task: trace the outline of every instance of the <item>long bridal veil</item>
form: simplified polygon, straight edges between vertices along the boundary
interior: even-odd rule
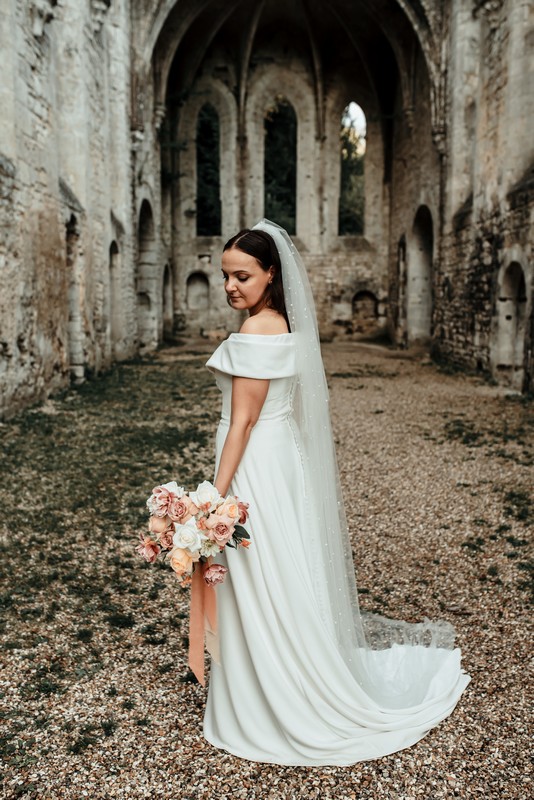
[[[286,308],[296,348],[297,378],[294,401],[294,414],[301,436],[301,454],[306,480],[306,502],[310,515],[308,535],[309,549],[302,556],[308,560],[323,621],[333,636],[345,662],[362,687],[380,704],[387,698],[388,707],[405,707],[421,701],[425,694],[425,684],[432,680],[441,662],[449,660],[444,650],[453,651],[455,634],[453,627],[448,622],[427,620],[414,624],[360,612],[351,547],[341,488],[329,410],[329,394],[321,355],[319,335],[313,297],[305,266],[295,246],[284,229],[264,218],[253,227],[271,234],[280,255]],[[420,667],[414,672],[414,663]]]

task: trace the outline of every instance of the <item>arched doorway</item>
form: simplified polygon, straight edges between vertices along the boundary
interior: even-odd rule
[[[497,301],[497,334],[495,363],[498,377],[511,386],[519,390],[523,389],[524,367],[524,352],[527,318],[527,301],[525,275],[522,267],[516,260],[509,264],[504,273]]]
[[[421,205],[416,213],[411,235],[408,242],[407,263],[406,306],[407,338],[409,344],[429,342],[431,334],[432,310],[432,269],[433,247],[433,226],[431,213],[427,206]]]
[[[377,298],[371,291],[360,291],[352,298],[352,325],[353,333],[364,337],[376,335],[377,331],[378,311],[378,303]]]
[[[188,310],[193,311],[207,311],[209,308],[209,282],[207,276],[202,272],[198,271],[191,274],[187,279],[186,300]]]
[[[166,264],[164,269],[163,284],[163,295],[162,299],[163,315],[163,338],[166,342],[172,339],[173,331],[173,277],[171,268],[169,264]]]
[[[109,250],[109,334],[112,358],[116,358],[119,354],[121,334],[121,258],[119,249],[116,241],[112,241]]]
[[[144,200],[140,210],[138,230],[138,263],[136,284],[137,304],[137,325],[139,346],[141,350],[147,350],[154,349],[158,342],[158,320],[157,263],[157,251],[153,213],[149,202]]]
[[[80,233],[76,216],[72,214],[66,225],[66,262],[68,273],[68,321],[67,325],[69,370],[72,381],[77,384],[82,383],[85,377],[82,321],[81,274],[82,268],[80,250]]]

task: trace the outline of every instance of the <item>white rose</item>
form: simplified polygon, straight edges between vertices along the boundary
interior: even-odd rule
[[[193,518],[183,525],[178,523],[174,523],[175,533],[173,537],[173,546],[187,550],[193,554],[197,552],[201,549],[202,544],[206,538],[197,528],[194,518]]]
[[[206,538],[203,542],[200,551],[200,555],[207,558],[220,554],[220,545],[216,542]]]
[[[172,481],[162,485],[162,488],[166,489],[177,496],[177,498],[181,498],[184,494],[186,490],[182,487],[179,487],[176,481]]]
[[[213,511],[218,503],[222,499],[217,489],[209,481],[205,481],[198,485],[196,491],[189,494],[190,498],[197,507],[209,511]]]

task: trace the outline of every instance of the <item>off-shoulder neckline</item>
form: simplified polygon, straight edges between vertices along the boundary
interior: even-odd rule
[[[279,334],[262,334],[250,333],[232,332],[228,338],[235,337],[259,338],[264,339],[268,338],[270,339],[293,336],[292,332],[283,333]]]

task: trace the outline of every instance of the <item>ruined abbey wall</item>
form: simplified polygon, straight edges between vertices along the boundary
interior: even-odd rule
[[[372,9],[356,0],[306,6],[294,0],[228,4],[218,0],[62,0],[6,0],[0,20],[1,81],[0,93],[0,415],[8,415],[58,389],[103,371],[115,361],[155,349],[164,339],[186,334],[223,336],[240,323],[226,303],[219,268],[222,243],[240,228],[264,216],[264,113],[280,95],[293,107],[297,122],[296,241],[309,271],[323,338],[359,336],[358,309],[371,316],[375,334],[386,332],[397,347],[423,345],[439,357],[479,371],[516,390],[533,389],[533,98],[534,18],[529,0],[376,0]],[[339,235],[340,159],[340,116],[350,101],[358,103],[366,114],[365,223],[361,235]],[[206,102],[215,109],[219,124],[221,234],[198,236],[197,120]]]
[[[60,5],[42,0],[22,4],[13,0],[3,6],[0,31],[2,59],[2,113],[0,117],[0,207],[2,234],[0,245],[1,290],[0,297],[0,359],[1,413],[40,398],[69,382],[70,377],[77,381],[135,352],[136,329],[133,277],[134,244],[132,238],[131,175],[129,117],[129,20],[127,3],[84,3],[68,0]]]

